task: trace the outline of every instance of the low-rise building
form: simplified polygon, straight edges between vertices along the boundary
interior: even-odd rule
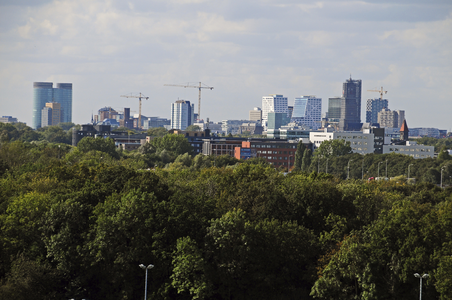
[[[309,140],[313,144],[315,149],[319,147],[322,142],[326,140],[344,140],[345,142],[349,142],[353,152],[363,154],[374,153],[375,147],[374,143],[375,141],[375,137],[374,133],[370,133],[351,131],[353,132],[329,131],[327,127],[324,132],[310,132]]]
[[[434,157],[434,146],[430,146],[420,145],[415,142],[410,141],[406,141],[406,145],[398,145],[394,144],[388,145],[383,145],[383,154],[392,153],[397,153],[411,156],[416,159],[428,158],[429,157]]]

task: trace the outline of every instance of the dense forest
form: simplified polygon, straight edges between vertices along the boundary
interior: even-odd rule
[[[181,135],[161,135],[135,152],[117,151],[112,140],[84,138],[76,148],[60,142],[14,140],[3,131],[0,147],[0,299],[143,299],[146,273],[138,265],[155,265],[148,273],[148,299],[416,299],[419,295],[419,280],[413,273],[427,273],[431,276],[423,281],[423,299],[452,299],[452,187],[439,188],[440,175],[445,186],[451,185],[452,161],[446,152],[434,159],[415,160],[404,155],[352,155],[347,148],[312,154],[300,144],[295,167],[290,173],[276,169],[261,159],[238,161],[229,157],[192,156],[190,146]],[[366,180],[378,174],[393,180]],[[415,182],[406,180],[408,169]]]

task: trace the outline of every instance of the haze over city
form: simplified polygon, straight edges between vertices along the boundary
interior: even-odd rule
[[[385,88],[390,109],[404,109],[409,127],[434,127],[451,130],[452,92],[452,2],[448,0],[426,1],[269,1],[214,1],[192,0],[140,1],[5,1],[0,2],[0,114],[13,116],[30,125],[32,116],[33,82],[73,82],[73,123],[87,123],[100,107],[109,106],[120,109],[127,106],[138,113],[138,100],[119,97],[125,94],[140,92],[151,98],[143,103],[142,113],[146,116],[170,117],[170,104],[179,99],[189,100],[197,106],[198,90],[190,88],[167,87],[163,84],[181,84],[203,82],[215,89],[203,90],[201,116],[217,122],[226,119],[247,119],[249,110],[261,105],[262,97],[269,94],[283,94],[292,106],[295,97],[302,95],[315,95],[323,99],[322,112],[326,112],[328,97],[341,96],[342,82],[349,77],[362,80],[362,111],[361,120],[365,120],[365,99],[379,97],[378,93],[366,90]]]

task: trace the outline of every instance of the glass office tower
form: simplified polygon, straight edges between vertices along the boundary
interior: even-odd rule
[[[32,128],[37,129],[41,127],[41,122],[42,110],[46,105],[46,103],[56,102],[61,104],[61,110],[64,117],[61,118],[62,122],[72,122],[72,83],[57,83],[57,87],[53,89],[53,83],[49,82],[34,82],[33,85],[34,90],[32,123]]]

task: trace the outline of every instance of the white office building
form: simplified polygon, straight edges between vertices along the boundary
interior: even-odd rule
[[[292,116],[292,120],[295,121],[315,130],[319,129],[321,125],[321,115],[322,99],[315,96],[310,95],[308,96],[302,96],[295,99],[294,103]]]
[[[433,158],[434,156],[434,146],[432,146],[418,145],[416,142],[408,141],[407,140],[406,145],[383,145],[383,154],[392,153],[397,153],[411,156],[416,159],[428,158],[429,157]]]
[[[265,127],[268,120],[268,113],[271,112],[288,113],[288,98],[281,95],[274,94],[272,95],[262,97],[262,123]]]
[[[194,123],[194,104],[190,104],[190,101],[183,100],[179,100],[171,104],[171,129],[176,129],[185,130],[186,128]]]
[[[370,133],[356,132],[357,131],[345,132],[329,131],[326,128],[325,131],[311,132],[309,134],[309,139],[311,143],[313,143],[315,149],[319,147],[323,141],[328,140],[344,140],[345,142],[349,142],[353,152],[363,154],[374,153],[375,148],[374,143],[374,134]]]

